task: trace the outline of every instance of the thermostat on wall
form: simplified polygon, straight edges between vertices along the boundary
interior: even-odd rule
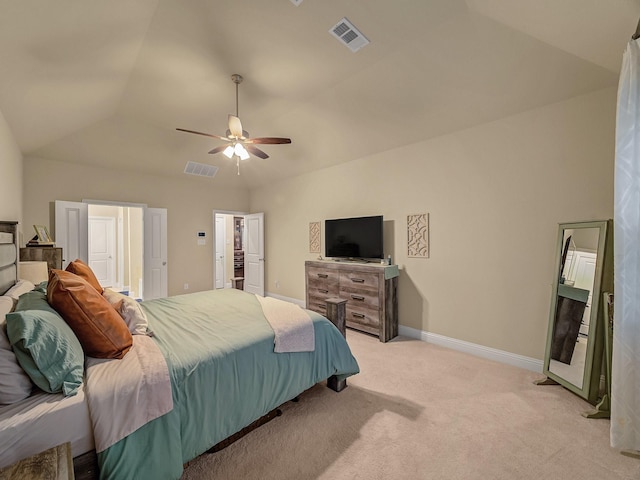
[[[206,234],[204,231],[201,231],[197,232],[197,244],[200,245],[205,245],[206,243]]]

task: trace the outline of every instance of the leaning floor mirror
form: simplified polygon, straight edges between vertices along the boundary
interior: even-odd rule
[[[559,383],[595,406],[601,394],[600,381],[603,363],[604,329],[605,321],[600,303],[603,297],[602,292],[612,292],[613,284],[612,255],[612,234],[611,220],[560,224],[558,233],[549,322],[543,372],[548,378],[536,383],[541,384]]]

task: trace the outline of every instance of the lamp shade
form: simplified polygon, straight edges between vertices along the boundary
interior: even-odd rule
[[[18,275],[19,279],[27,280],[36,285],[44,281],[48,280],[48,264],[44,261],[27,261],[23,262],[18,262]]]

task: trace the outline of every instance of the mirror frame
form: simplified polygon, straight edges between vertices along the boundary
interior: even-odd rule
[[[601,304],[603,291],[612,291],[613,285],[612,252],[611,243],[612,235],[611,220],[599,221],[564,223],[559,224],[557,237],[550,311],[543,371],[546,376],[594,405],[597,403],[600,392],[600,378],[602,370],[604,322]],[[584,229],[595,228],[599,229],[596,265],[591,304],[591,314],[582,387],[576,386],[565,379],[549,371],[550,363],[552,339],[556,314],[559,279],[564,233],[565,229]]]

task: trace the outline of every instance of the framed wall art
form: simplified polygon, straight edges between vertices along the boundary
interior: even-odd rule
[[[411,258],[429,258],[429,215],[427,212],[422,214],[413,214],[407,216],[407,255]]]
[[[309,222],[309,253],[320,253],[321,243],[321,226],[320,222]]]

